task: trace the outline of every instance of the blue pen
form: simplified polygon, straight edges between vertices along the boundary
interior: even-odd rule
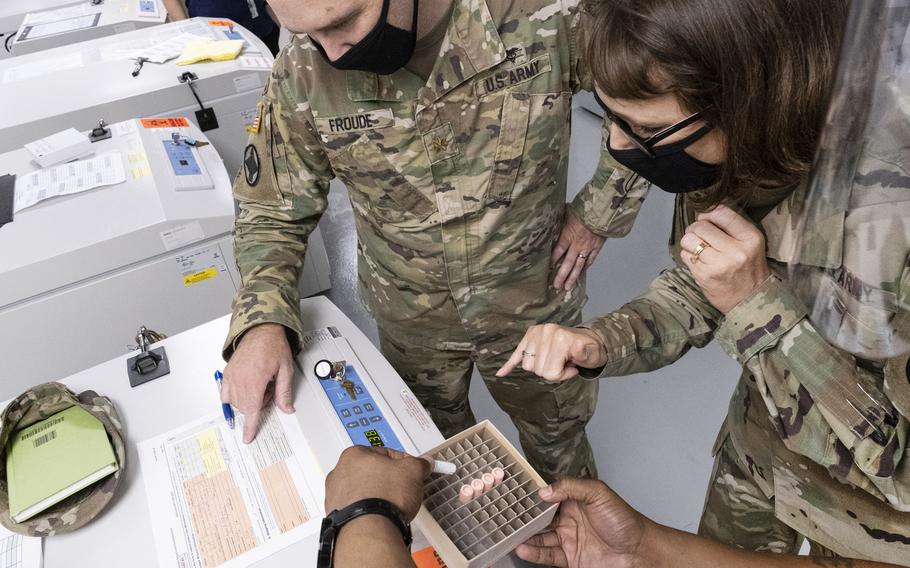
[[[231,429],[234,429],[235,423],[235,419],[234,415],[233,410],[230,404],[226,403],[222,403],[222,409],[224,417],[227,423]],[[220,394],[223,375],[220,371],[215,371],[214,377],[219,389]]]

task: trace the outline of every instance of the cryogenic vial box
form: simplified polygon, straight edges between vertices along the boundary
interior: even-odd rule
[[[488,421],[484,421],[451,438],[424,455],[432,458],[454,463],[458,469],[452,475],[434,475],[426,485],[423,504],[415,522],[449,568],[479,568],[489,565],[513,551],[517,546],[548,527],[559,506],[541,501],[538,492],[546,483],[499,431]],[[505,476],[501,484],[466,503],[459,500],[459,488],[497,467],[503,468]]]

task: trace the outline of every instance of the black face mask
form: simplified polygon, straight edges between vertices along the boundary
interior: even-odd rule
[[[710,127],[703,127],[691,135],[677,142],[653,147],[654,158],[650,157],[639,148],[615,150],[608,145],[608,151],[614,159],[665,191],[676,194],[697,191],[709,187],[718,181],[720,173],[720,165],[704,163],[685,152],[685,148],[701,138],[710,131]]]
[[[412,26],[410,31],[400,29],[387,23],[390,0],[384,0],[382,9],[378,22],[366,36],[335,61],[330,61],[321,45],[313,41],[317,49],[331,66],[340,70],[357,70],[386,75],[392,74],[406,65],[412,58],[416,42],[416,35],[418,12],[418,0],[413,0],[413,13]]]

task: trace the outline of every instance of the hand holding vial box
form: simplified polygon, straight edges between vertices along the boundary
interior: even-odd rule
[[[423,505],[414,522],[449,568],[478,568],[489,565],[513,551],[517,546],[547,527],[555,515],[558,505],[542,502],[537,492],[546,484],[521,455],[489,421],[485,421],[453,437],[426,453],[425,457],[455,463],[457,470],[451,475],[434,475],[426,484]]]

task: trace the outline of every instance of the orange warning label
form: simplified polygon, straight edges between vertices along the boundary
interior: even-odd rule
[[[162,118],[151,118],[141,119],[141,123],[144,128],[170,128],[189,127],[189,122],[186,118],[180,117],[166,117]]]
[[[419,568],[446,568],[446,565],[438,555],[433,547],[427,547],[411,554],[415,564]]]
[[[210,20],[208,25],[215,26],[232,27],[237,24],[235,24],[231,21],[217,20]]]

